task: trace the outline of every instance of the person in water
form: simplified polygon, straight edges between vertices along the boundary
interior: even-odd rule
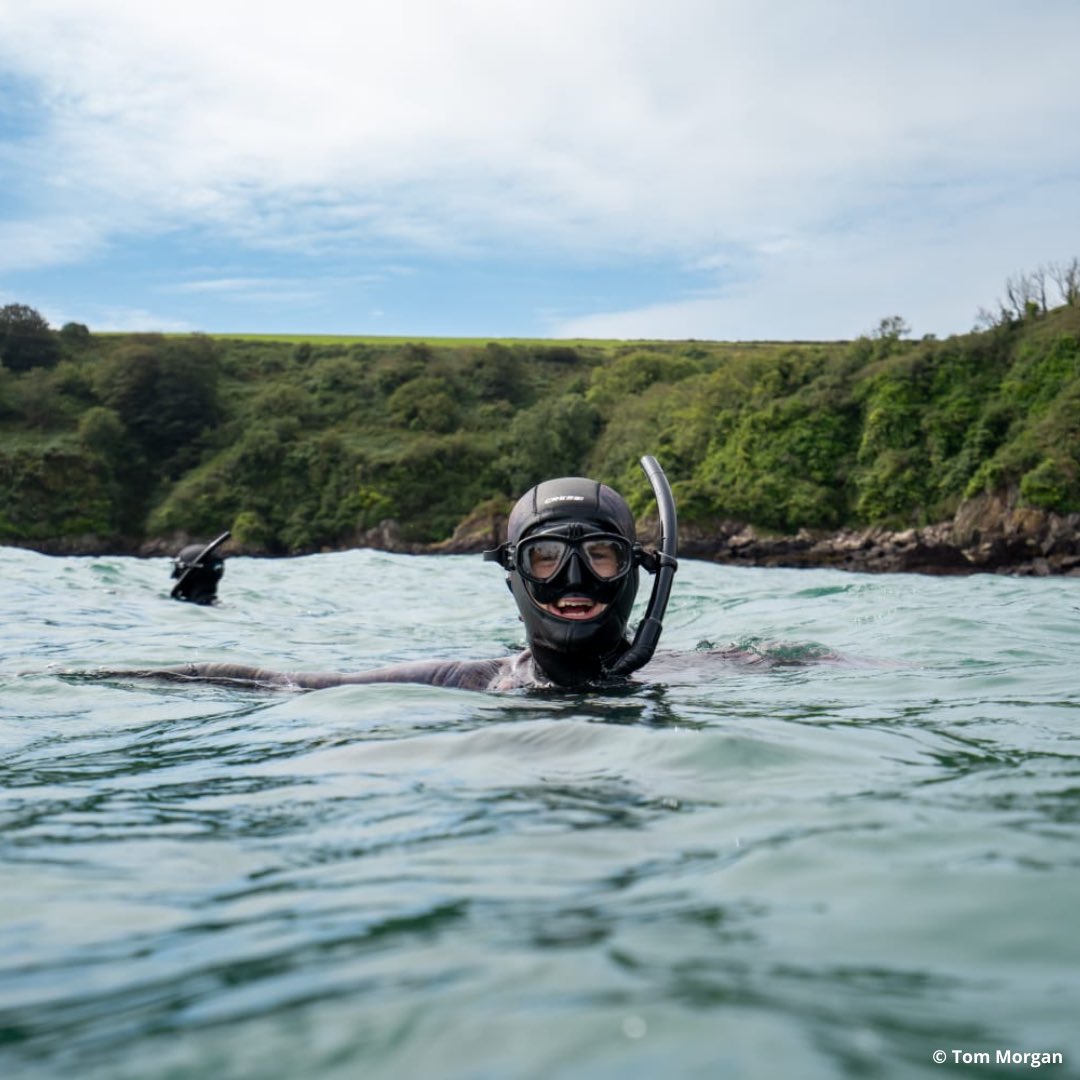
[[[207,545],[197,544],[185,546],[175,557],[171,576],[176,582],[170,593],[171,598],[206,606],[216,603],[218,584],[224,572],[224,560],[216,554],[216,549],[232,535],[227,531]]]
[[[634,516],[624,498],[611,487],[588,478],[572,477],[548,480],[530,489],[515,505],[508,520],[506,542],[483,556],[501,565],[525,628],[526,648],[514,657],[468,661],[419,661],[358,673],[282,672],[225,663],[193,663],[149,671],[116,673],[256,686],[281,686],[316,689],[349,684],[403,682],[482,690],[504,690],[528,687],[581,687],[623,678],[649,661],[656,649],[675,565],[676,524],[674,505],[666,479],[654,457],[641,459],[661,507],[661,550],[649,551],[637,542]],[[656,577],[649,607],[632,643],[627,636],[628,623],[639,586],[639,568],[643,566]]]

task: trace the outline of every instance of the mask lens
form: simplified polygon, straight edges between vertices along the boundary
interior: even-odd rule
[[[582,548],[590,568],[597,577],[607,581],[618,576],[628,568],[630,554],[628,545],[609,538],[588,540],[582,542]]]
[[[566,542],[548,538],[528,541],[521,545],[520,556],[522,573],[538,581],[546,581],[553,577],[562,567],[568,547]]]
[[[632,546],[620,537],[594,534],[592,538],[568,539],[547,535],[524,540],[518,546],[516,559],[519,571],[526,577],[538,583],[550,581],[561,573],[573,551],[577,553],[594,577],[602,581],[613,581],[625,575],[632,563]]]

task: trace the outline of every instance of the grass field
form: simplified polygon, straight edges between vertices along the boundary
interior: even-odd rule
[[[777,346],[842,345],[847,341],[761,339],[757,340],[655,339],[613,339],[498,337],[459,337],[423,335],[349,335],[219,332],[205,334],[216,340],[284,343],[293,345],[308,344],[315,346],[332,345],[365,345],[389,347],[417,344],[448,348],[482,347],[488,344],[548,348],[560,347],[590,349],[606,352],[636,347],[669,349],[673,347],[696,345],[732,347],[742,349],[773,348]],[[94,335],[109,338],[137,336],[133,331],[100,331]],[[166,332],[160,336],[168,338],[188,338],[191,332]]]
[[[612,349],[630,344],[655,344],[651,342],[639,342],[633,343],[616,340],[474,337],[451,337],[416,335],[408,336],[279,334],[257,333],[216,333],[208,336],[223,340],[268,341],[284,342],[292,344],[331,345],[346,345],[361,344],[391,346],[410,344],[424,344],[447,347],[480,347],[492,343],[508,346],[526,346]]]

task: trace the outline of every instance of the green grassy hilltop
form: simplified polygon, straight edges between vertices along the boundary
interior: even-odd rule
[[[399,522],[403,539],[420,542],[443,540],[470,514],[501,511],[529,485],[551,475],[586,474],[616,485],[642,513],[652,500],[637,463],[641,453],[654,453],[666,469],[686,524],[738,520],[775,533],[879,524],[898,528],[944,520],[971,495],[1017,488],[1022,504],[1063,513],[1080,510],[1080,306],[1074,304],[1002,318],[987,330],[941,339],[905,340],[901,320],[884,320],[877,333],[848,343],[622,342],[172,335],[96,335],[73,323],[58,332],[14,323],[0,332],[0,542],[37,545],[90,535],[130,546],[155,535],[214,535],[228,527],[248,549],[287,554],[349,545],[387,518]]]

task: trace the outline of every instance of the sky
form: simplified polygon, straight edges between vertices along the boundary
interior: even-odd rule
[[[835,341],[870,332],[887,316],[900,315],[915,335],[965,333],[1003,294],[1007,277],[1080,256],[1080,4],[1073,0],[399,0],[192,0],[174,6],[116,0],[0,0],[0,304],[28,303],[57,327],[72,320],[98,330],[499,337]]]

